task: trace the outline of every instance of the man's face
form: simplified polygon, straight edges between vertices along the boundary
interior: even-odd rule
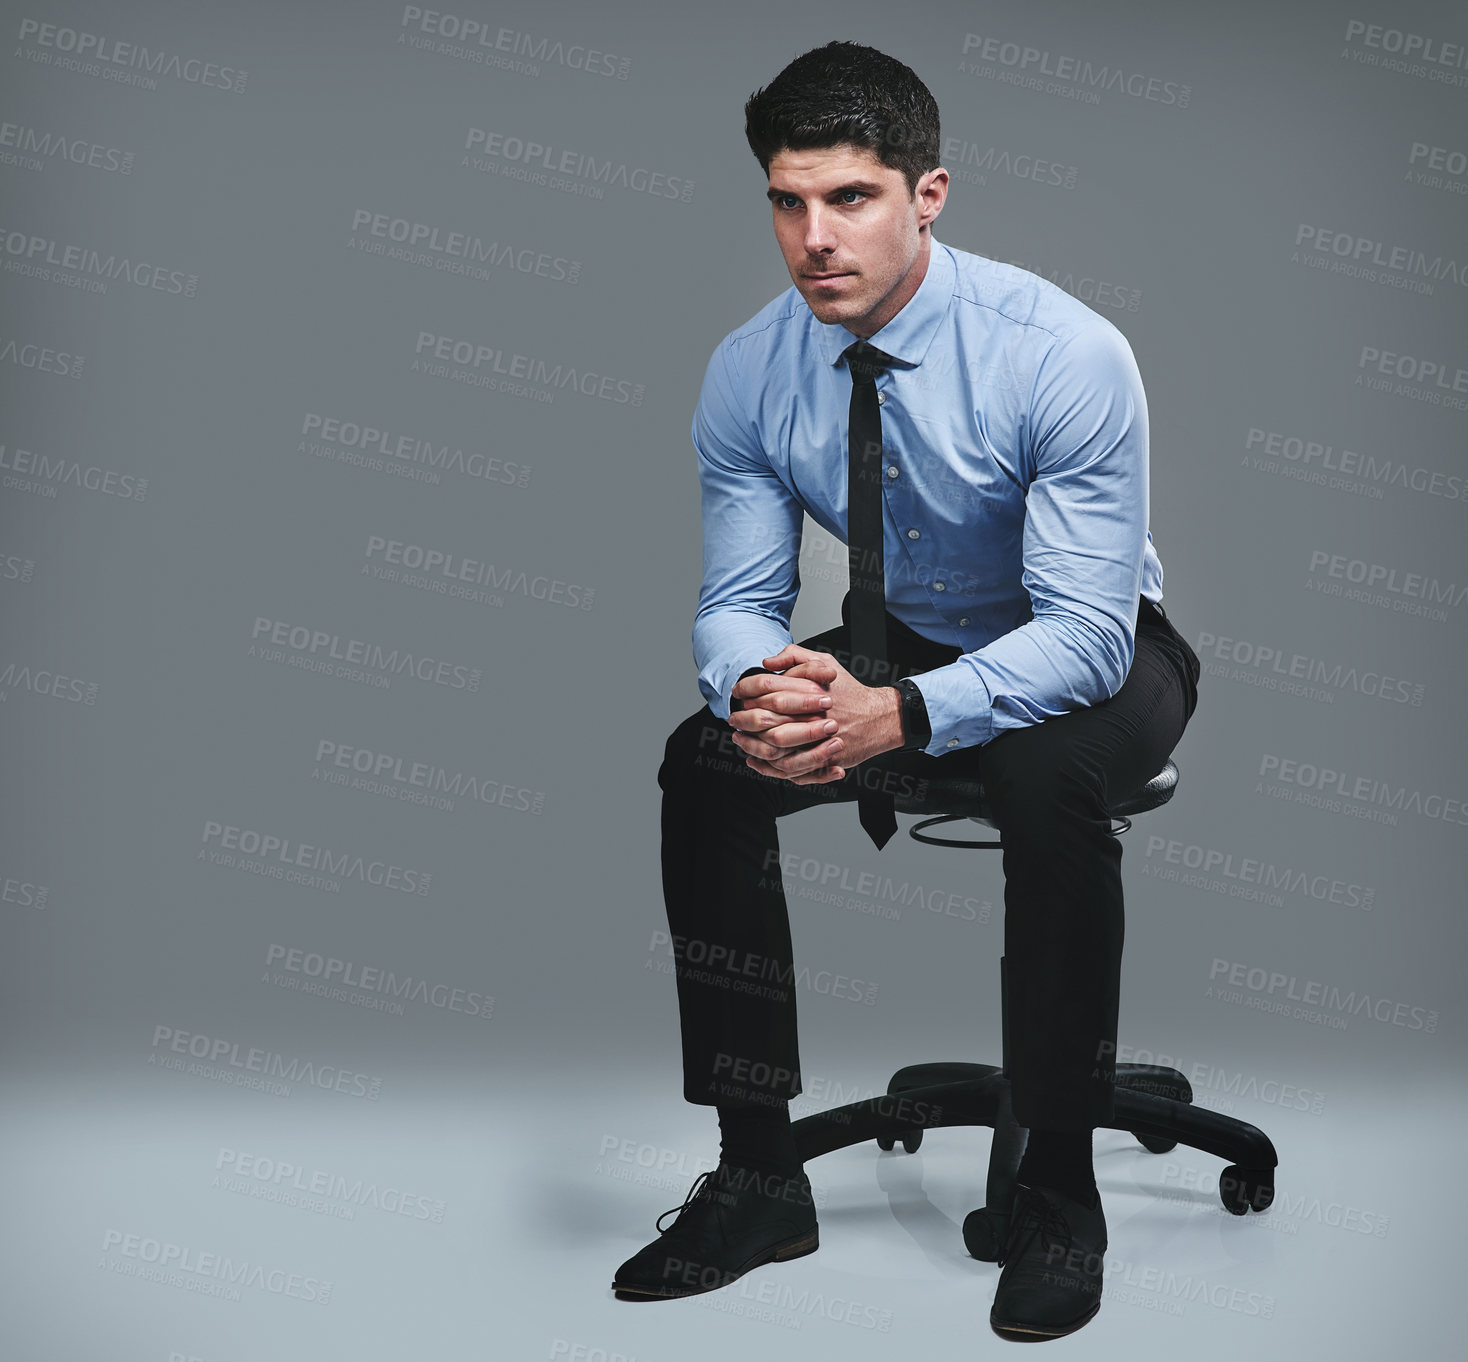
[[[774,230],[793,283],[820,322],[841,324],[858,337],[872,336],[912,297],[926,272],[931,236],[926,229],[943,207],[948,177],[941,166],[924,174],[911,195],[902,172],[882,164],[871,150],[848,145],[776,153],[770,160],[768,196],[772,205]]]

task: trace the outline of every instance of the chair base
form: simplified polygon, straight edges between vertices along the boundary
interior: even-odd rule
[[[1014,1121],[1010,1099],[1010,1081],[1000,1067],[964,1062],[935,1062],[904,1067],[890,1079],[887,1094],[805,1117],[791,1123],[801,1162],[871,1139],[888,1151],[900,1140],[906,1152],[916,1152],[925,1129],[954,1126],[991,1126],[994,1130],[986,1189],[986,1206],[969,1214],[964,1225],[965,1243],[973,1257],[995,1262],[1007,1231],[1015,1181],[1028,1132]],[[1121,1064],[1117,1065],[1113,1120],[1106,1128],[1131,1132],[1150,1153],[1166,1153],[1180,1143],[1227,1159],[1219,1184],[1221,1203],[1234,1215],[1265,1211],[1273,1201],[1277,1157],[1273,1144],[1260,1129],[1241,1120],[1192,1105],[1191,1085],[1181,1072],[1164,1066]]]

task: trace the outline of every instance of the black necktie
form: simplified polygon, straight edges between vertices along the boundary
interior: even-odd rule
[[[881,421],[875,379],[890,363],[890,357],[861,339],[844,351],[853,384],[849,415],[848,468],[848,547],[850,578],[850,633],[853,676],[869,685],[883,685],[888,674],[884,566]],[[858,784],[859,821],[880,850],[897,830],[892,794]]]

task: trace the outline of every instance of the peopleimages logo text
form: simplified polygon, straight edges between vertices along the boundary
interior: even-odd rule
[[[424,895],[429,892],[432,874],[348,853],[336,853],[328,848],[302,843],[273,833],[205,820],[202,842],[213,848],[258,859],[265,863],[293,867],[397,890],[404,893]]]
[[[102,1240],[102,1250],[149,1266],[152,1271],[147,1275],[163,1284],[177,1286],[206,1295],[225,1295],[227,1299],[240,1300],[236,1287],[245,1286],[309,1303],[330,1304],[332,1281],[288,1271],[210,1251],[200,1251],[193,1246],[108,1228]],[[146,1275],[140,1272],[122,1275]]]
[[[1296,975],[1215,957],[1210,963],[1209,980],[1215,983],[1221,979],[1236,988],[1246,989],[1254,994],[1322,1008],[1355,1016],[1365,1015],[1378,1022],[1432,1034],[1436,1031],[1439,1015],[1438,1011],[1354,989],[1345,990],[1335,985],[1311,979],[1302,980]]]
[[[1332,661],[1286,651],[1278,647],[1200,631],[1197,636],[1196,650],[1207,668],[1215,661],[1233,664],[1271,678],[1278,677],[1288,682],[1309,683],[1384,701],[1421,708],[1426,690],[1423,684],[1362,668],[1338,660]]]
[[[408,250],[425,253],[425,260],[439,255],[443,265],[508,267],[515,271],[570,284],[578,282],[582,266],[580,261],[552,255],[534,248],[498,241],[487,241],[473,233],[360,208],[353,210],[351,229],[354,234],[394,243]]]
[[[1058,53],[1013,41],[969,32],[964,35],[962,49],[963,57],[1012,69],[1017,74],[1031,74],[1073,84],[1091,91],[1101,90],[1182,108],[1187,108],[1192,93],[1190,85],[1108,64],[1096,64],[1086,58]]]
[[[388,649],[373,643],[266,617],[256,617],[252,629],[252,650],[262,645],[260,641],[306,656],[325,665],[333,661],[398,675],[408,674],[419,680],[456,689],[478,691],[482,676],[480,670],[396,648]]]
[[[409,543],[373,534],[368,536],[364,557],[369,560],[398,566],[436,578],[512,592],[573,608],[590,610],[594,604],[595,589],[540,574],[533,577],[523,570],[465,557],[433,547]],[[367,573],[368,565],[364,562],[362,571]]]
[[[1468,801],[1397,785],[1374,777],[1357,776],[1326,766],[1266,753],[1261,758],[1257,776],[1315,794],[1324,793],[1337,798],[1386,809],[1418,814],[1428,819],[1468,826]]]
[[[135,43],[119,41],[109,36],[24,18],[20,22],[17,38],[22,42],[30,41],[42,49],[65,54],[84,63],[103,63],[110,67],[146,72],[151,76],[164,76],[207,87],[242,93],[246,86],[247,72],[160,49],[153,50]]]
[[[382,1084],[379,1077],[299,1058],[252,1046],[242,1047],[239,1042],[158,1024],[153,1031],[151,1063],[161,1049],[188,1056],[212,1066],[227,1066],[232,1069],[362,1097],[375,1101],[379,1098]]]
[[[488,1019],[493,1013],[493,997],[487,993],[430,981],[410,975],[399,976],[391,970],[278,943],[269,943],[266,954],[266,964],[334,987],[338,985],[371,993],[381,993],[396,999],[420,1002],[432,1007]]]

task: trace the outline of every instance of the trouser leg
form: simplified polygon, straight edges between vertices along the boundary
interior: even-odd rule
[[[680,724],[668,738],[658,778],[662,792],[662,875],[682,1030],[685,1099],[696,1104],[750,1105],[786,1101],[801,1092],[793,954],[788,913],[778,863],[777,816],[818,800],[820,786],[799,786],[753,772],[731,739],[732,729],[705,706]]]
[[[1016,1121],[1023,1126],[1059,1130],[1095,1128],[1112,1120],[1118,1009],[1124,925],[1121,867],[1122,843],[1109,834],[1108,803],[1156,775],[1177,743],[1196,703],[1195,673],[1186,644],[1165,621],[1144,611],[1132,667],[1121,689],[1109,701],[1024,729],[1008,731],[980,750],[981,774],[999,826],[1004,858],[1006,983],[1008,992],[1009,1070]]]
[[[731,739],[732,730],[705,706],[678,726],[668,740],[658,775],[662,799],[662,871],[682,1030],[685,1099],[701,1105],[785,1102],[800,1092],[795,975],[788,912],[779,863],[777,819],[820,804],[855,801],[859,782],[885,782],[888,789],[910,789],[913,777],[888,772],[875,759],[852,770],[838,783],[799,785],[752,771]],[[889,615],[889,651],[902,675],[951,662],[958,650],[919,637]],[[849,626],[845,624],[801,641],[804,647],[849,660]]]

